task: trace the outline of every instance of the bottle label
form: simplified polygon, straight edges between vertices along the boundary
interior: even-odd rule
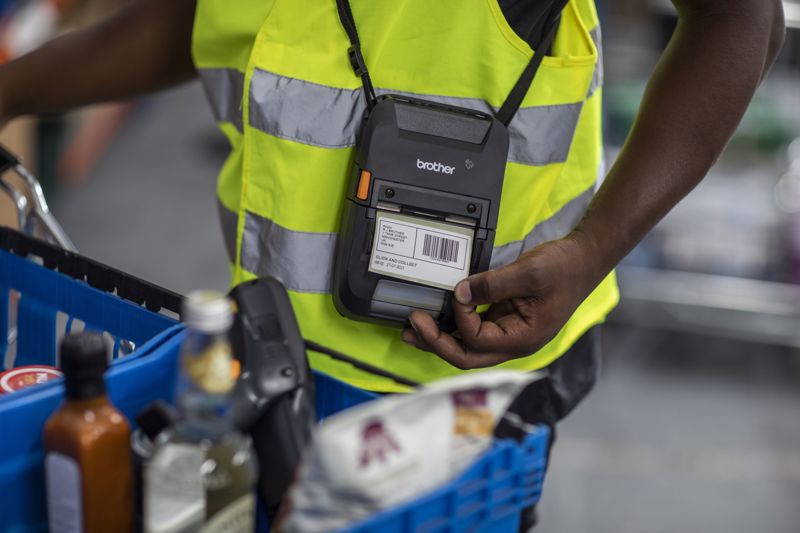
[[[83,533],[82,487],[80,469],[78,465],[72,458],[62,454],[52,452],[47,454],[45,461],[47,502],[49,527],[50,533]]]
[[[205,460],[205,452],[197,446],[182,444],[169,444],[160,448],[146,465],[144,472],[144,496],[143,500],[144,528],[145,533],[185,533],[198,531],[205,520],[205,493],[202,475],[202,466]]]
[[[255,528],[255,498],[253,494],[248,494],[241,497],[212,516],[200,533],[252,533]]]

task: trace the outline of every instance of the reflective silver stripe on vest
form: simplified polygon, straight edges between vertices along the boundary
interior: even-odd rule
[[[359,122],[364,110],[361,90],[340,89],[278,76],[268,72],[256,69],[250,89],[251,99],[256,103],[251,114],[250,123],[255,128],[275,136],[307,144],[332,148],[340,148],[354,145]],[[509,160],[523,164],[540,165],[564,161],[576,125],[581,103],[540,108],[522,108],[510,127],[511,142]],[[217,121],[233,123],[238,130],[242,131],[242,99],[245,75],[236,69],[214,68],[202,68],[198,71]],[[393,93],[424,98],[452,105],[490,112],[496,111],[479,99],[453,98],[377,89],[378,94]],[[601,30],[598,25],[589,33],[598,50],[598,60],[587,96],[593,95],[603,82],[603,68]],[[277,98],[269,98],[283,88],[292,89],[288,93],[292,98],[291,110],[286,108]],[[547,145],[537,141],[534,128],[538,130],[539,136],[552,131],[555,124],[556,133]],[[323,115],[327,118],[323,123],[316,121]]]
[[[592,187],[565,205],[551,217],[539,223],[524,239],[511,242],[501,246],[496,246],[493,250],[490,268],[496,268],[510,264],[514,261],[524,252],[534,248],[542,243],[561,238],[567,235],[577,224],[585,212],[595,192],[595,186]]]
[[[252,127],[277,137],[310,145],[328,148],[353,147],[365,108],[361,89],[342,89],[279,75],[265,70],[255,69],[251,81],[249,93],[251,103],[249,122]],[[546,106],[524,107],[518,111],[509,128],[510,142],[508,161],[535,166],[566,162],[583,103],[576,103]],[[378,94],[397,94],[421,98],[449,105],[491,113],[496,111],[482,99],[420,94],[376,88]],[[603,77],[601,32],[599,26],[589,32],[599,54],[587,96],[591,96],[601,86]]]
[[[251,79],[250,92],[250,125],[259,130],[280,138],[315,146],[330,148],[342,148],[354,145],[365,107],[361,89],[344,89],[325,86],[302,80],[282,76],[256,68]],[[567,157],[583,103],[520,108],[509,128],[510,142],[508,161],[537,166],[563,162]],[[482,99],[451,97],[375,89],[378,94],[397,94],[431,100],[439,103],[493,113],[493,109]]]
[[[238,131],[242,132],[242,99],[244,92],[244,74],[236,69],[216,68],[209,69],[201,68],[198,72],[214,115],[217,121],[233,123]]]
[[[266,218],[247,212],[242,245],[241,266],[249,272],[261,276],[269,275],[277,278],[291,291],[308,293],[329,293],[331,289],[332,272],[335,253],[336,234],[294,231],[285,228]],[[544,242],[560,238],[568,234],[581,218],[594,193],[594,186],[569,202],[558,212],[548,219],[538,224],[524,239],[493,248],[491,269],[511,263],[522,253]]]
[[[236,251],[236,246],[237,224],[238,218],[236,213],[228,209],[217,199],[218,214],[219,218],[224,242],[230,263],[235,263]]]
[[[356,133],[365,109],[361,90],[341,89],[283,76],[255,68],[250,85],[250,126],[277,137],[306,144],[330,148],[342,148],[354,145]]]
[[[601,28],[599,25],[589,32],[598,54],[598,60],[596,64],[592,79],[588,93],[587,98],[591,96],[603,85],[604,77],[603,47],[602,42],[602,33]]]
[[[247,212],[246,215],[242,246],[241,266],[246,270],[259,276],[271,275],[278,279],[289,289],[297,292],[316,293],[330,293],[336,237],[336,233],[321,233],[294,231],[285,228],[266,218]]]

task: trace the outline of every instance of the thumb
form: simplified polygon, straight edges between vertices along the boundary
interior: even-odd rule
[[[466,305],[477,305],[494,303],[518,297],[525,296],[528,291],[531,276],[529,270],[524,263],[517,261],[509,265],[474,275],[460,282],[456,287],[454,292],[456,300],[460,303]]]

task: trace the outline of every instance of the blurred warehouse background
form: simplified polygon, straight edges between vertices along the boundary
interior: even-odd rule
[[[542,503],[541,532],[658,532],[795,533],[800,530],[800,306],[800,0],[784,1],[788,30],[782,55],[763,85],[726,153],[705,181],[662,222],[618,269],[624,299],[604,330],[605,371],[596,392],[561,426]],[[109,104],[61,117],[44,117],[16,122],[0,133],[0,141],[25,155],[26,163],[41,177],[57,217],[84,254],[182,293],[197,287],[227,288],[228,275],[214,198],[215,177],[226,152],[225,140],[216,130],[199,84],[193,84],[138,101]],[[606,137],[608,156],[612,161],[631,124],[648,77],[676,22],[669,0],[597,0],[604,24]],[[59,32],[87,24],[115,8],[121,0],[0,0],[0,60],[18,55]],[[10,204],[0,202],[0,222],[13,223]]]

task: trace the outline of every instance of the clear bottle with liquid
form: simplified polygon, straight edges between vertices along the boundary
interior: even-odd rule
[[[231,302],[221,294],[200,290],[189,295],[184,302],[183,316],[188,330],[181,349],[175,400],[180,414],[180,422],[157,438],[154,452],[144,468],[144,492],[143,505],[145,533],[252,533],[254,529],[256,466],[250,437],[239,432],[232,424],[230,395],[238,375],[238,363],[233,357],[228,335],[233,319]]]

